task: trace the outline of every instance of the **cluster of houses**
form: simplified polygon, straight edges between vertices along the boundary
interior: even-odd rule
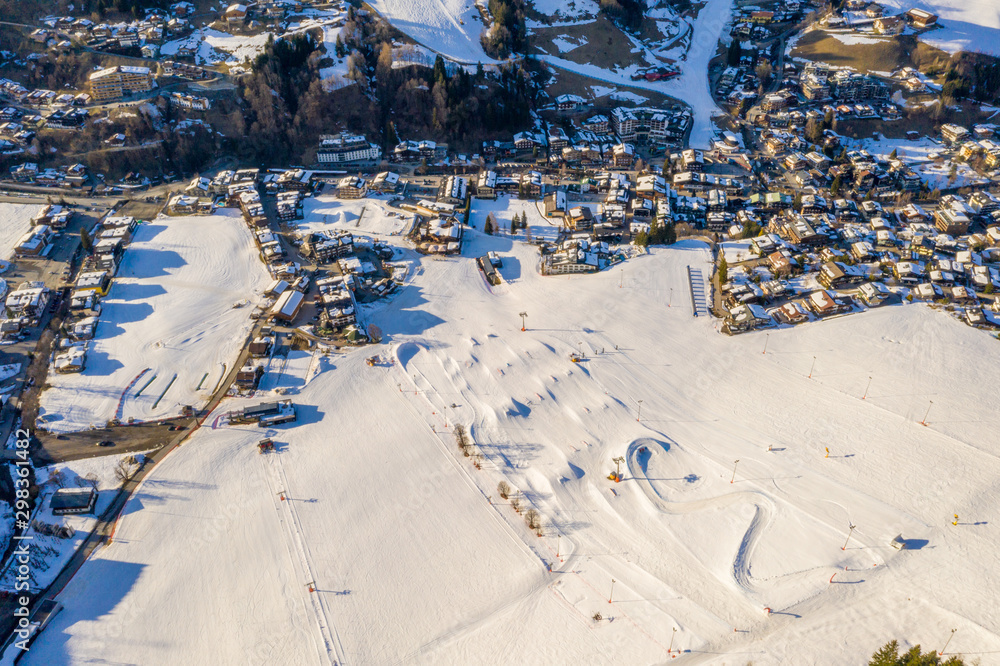
[[[777,67],[776,53],[766,48],[773,35],[771,26],[801,14],[801,5],[797,3],[783,3],[773,11],[762,11],[757,5],[743,8],[741,18],[734,22],[732,38],[741,42],[740,59],[724,71],[717,84],[716,95],[734,108],[751,108],[749,116],[794,113],[787,110],[815,103],[830,102],[848,107],[841,111],[841,117],[878,118],[893,120],[900,118],[898,109],[888,103],[895,82],[908,92],[922,92],[935,86],[916,70],[907,66],[895,74],[864,75],[847,69],[836,69],[822,63],[809,63],[800,73],[794,64],[785,61],[783,72],[773,71],[774,75],[782,75],[785,86],[779,91],[760,95],[760,71],[770,72]],[[935,26],[938,17],[923,10],[913,9],[899,16],[886,16],[882,6],[870,1],[851,0],[838,12],[832,13],[824,19],[825,27],[841,30],[847,28],[869,33],[887,35],[898,34],[908,26],[917,31]],[[852,108],[860,103],[867,103],[858,109]]]
[[[739,238],[748,226],[759,231],[729,264],[728,280],[722,287],[727,315],[723,330],[731,334],[777,324],[792,324],[882,305],[888,301],[932,301],[949,308],[968,323],[978,327],[1000,326],[1000,301],[993,295],[1000,287],[1000,198],[986,191],[978,191],[969,196],[945,195],[933,210],[911,203],[896,208],[868,199],[860,204],[844,199],[829,201],[819,196],[802,197],[801,206],[751,206],[741,210],[729,235]]]
[[[9,178],[14,182],[46,187],[74,188],[83,186],[87,181],[89,176],[87,166],[77,163],[69,166],[41,169],[35,162],[26,162],[9,168]]]
[[[295,243],[303,255],[330,268],[329,275],[314,280],[303,272],[301,264],[288,258],[287,249],[273,229],[261,192],[275,195],[277,216],[283,223],[302,218],[303,199],[314,193],[323,184],[312,171],[292,169],[262,175],[259,169],[244,169],[237,171],[222,171],[214,179],[196,178],[181,193],[169,198],[166,210],[171,215],[209,214],[221,206],[239,209],[273,281],[264,293],[268,299],[252,317],[290,323],[297,318],[306,302],[305,294],[315,287],[316,329],[321,336],[341,333],[349,340],[365,339],[365,333],[358,327],[356,291],[364,290],[378,296],[390,293],[396,285],[391,278],[379,278],[381,260],[392,257],[392,249],[378,242],[358,243],[352,234],[343,231],[323,230],[302,234]],[[369,183],[358,176],[348,176],[337,180],[335,190],[338,196],[351,199],[363,196],[369,191]],[[398,181],[398,174],[383,172],[372,178],[371,189],[379,191],[393,191]],[[246,375],[236,383],[245,387],[255,386],[260,377],[259,364],[251,363]],[[364,259],[358,252],[365,250]]]
[[[107,295],[128,246],[138,225],[138,221],[134,217],[107,215],[89,232],[92,239],[92,251],[87,254],[69,290],[68,316],[64,319],[59,337],[53,351],[51,366],[55,371],[62,374],[80,372],[85,368],[88,343],[96,334],[101,307],[100,300]]]
[[[832,28],[846,28],[883,35],[896,35],[909,28],[915,31],[923,31],[937,26],[938,16],[924,9],[913,8],[901,14],[895,15],[888,14],[885,6],[871,0],[846,0],[838,12],[830,14],[825,20],[826,25]]]
[[[41,19],[42,26],[31,32],[30,39],[53,50],[68,50],[76,43],[98,50],[114,51],[138,47],[144,57],[154,58],[159,55],[159,45],[165,40],[190,31],[191,25],[186,13],[177,16],[175,9],[170,13],[155,9],[149,9],[143,18],[127,22],[109,23],[96,22],[86,17],[52,16]]]
[[[802,17],[803,3],[799,0],[790,0],[783,2],[759,3],[750,4],[735,8],[731,32],[732,38],[744,41],[764,41],[770,39],[782,29]]]
[[[516,133],[510,142],[493,141],[483,142],[482,157],[488,161],[501,161],[529,154],[537,160],[538,156],[545,157],[549,166],[589,167],[610,166],[618,168],[630,168],[637,158],[636,147],[640,145],[650,146],[650,153],[661,152],[665,146],[681,144],[692,122],[689,109],[685,108],[662,109],[643,107],[634,108],[616,107],[608,115],[596,114],[571,120],[569,132],[560,125],[549,123],[546,129]]]
[[[16,243],[14,247],[14,253],[17,258],[33,258],[46,256],[50,250],[52,243],[66,226],[72,216],[72,212],[63,206],[53,205],[48,205],[31,218],[31,227]]]

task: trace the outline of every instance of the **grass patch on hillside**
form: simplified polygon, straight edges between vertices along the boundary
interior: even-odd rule
[[[937,115],[934,107],[919,108],[907,110],[903,119],[895,122],[886,122],[876,119],[837,120],[835,129],[839,134],[855,139],[871,138],[876,131],[888,138],[905,138],[907,132],[915,131],[923,135],[933,136],[939,133],[940,126],[948,122],[971,128],[975,124],[982,122],[991,114],[982,111],[976,105],[964,103],[960,111],[948,109]]]
[[[600,16],[587,24],[546,28],[535,28],[530,36],[531,48],[534,53],[546,54],[581,64],[592,64],[605,68],[625,68],[633,65],[646,66],[653,64],[646,61],[642,53],[631,53],[635,47],[631,39],[616,26],[604,17]],[[572,42],[587,42],[563,54],[552,41],[560,37],[564,37]]]
[[[849,67],[859,72],[891,72],[906,66],[914,67],[923,72],[941,73],[946,68],[950,56],[945,52],[918,41],[914,35],[887,37],[862,35],[879,42],[871,44],[846,44],[825,31],[813,30],[802,36],[791,53],[792,57],[825,63],[838,67]],[[847,33],[851,38],[862,37],[854,33]]]

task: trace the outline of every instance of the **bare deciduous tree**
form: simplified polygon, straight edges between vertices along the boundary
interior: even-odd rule
[[[510,485],[504,480],[502,480],[498,483],[497,490],[502,499],[508,499],[511,489]]]
[[[115,465],[114,472],[116,479],[123,484],[132,479],[138,470],[139,464],[134,456],[128,456],[120,459]]]

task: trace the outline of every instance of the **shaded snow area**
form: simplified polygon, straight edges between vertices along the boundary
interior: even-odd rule
[[[370,5],[391,22],[393,26],[423,45],[431,48],[449,58],[461,63],[496,62],[484,53],[480,43],[480,34],[484,28],[479,12],[471,0],[435,0],[428,2],[421,0],[373,0]]]
[[[114,417],[142,420],[178,415],[183,405],[200,406],[208,397],[229,363],[234,363],[250,327],[248,304],[256,303],[270,279],[238,211],[223,208],[214,215],[199,217],[161,217],[138,227],[109,293],[104,299],[94,339],[89,341],[85,369],[81,374],[61,375],[51,372],[46,381],[52,386],[42,393],[40,419],[50,431],[69,432],[103,424]],[[142,377],[129,389],[131,382],[142,373]]]
[[[831,31],[826,34],[844,44],[849,45],[866,45],[889,44],[894,40],[886,38],[881,38],[849,32],[835,32]]]
[[[1000,537],[996,425],[1000,396],[991,390],[1000,356],[996,340],[922,304],[889,306],[848,317],[771,331],[766,355],[762,333],[727,338],[710,317],[692,317],[687,271],[711,272],[709,248],[692,241],[653,251],[607,273],[540,277],[534,246],[469,230],[462,256],[422,260],[411,281],[367,317],[386,334],[381,346],[330,355],[296,352],[264,386],[293,387],[299,422],[273,429],[218,426],[221,412],[266,400],[227,399],[203,428],[159,465],[126,506],[113,543],[96,551],[58,598],[66,606],[23,659],[23,664],[87,663],[481,664],[656,664],[673,661],[666,648],[684,650],[677,664],[861,664],[889,638],[936,647],[957,627],[949,652],[994,653],[1000,649],[993,576]],[[506,289],[491,292],[472,259],[493,250],[502,258]],[[503,480],[542,515],[540,537],[496,490]],[[455,445],[453,425],[464,424],[483,457],[480,471]],[[259,455],[256,444],[263,435],[274,439],[276,452]],[[898,551],[889,542],[900,533],[910,549]],[[620,484],[606,478],[622,457]],[[377,352],[386,361],[369,368],[364,359]],[[242,263],[206,241],[231,266]],[[927,427],[918,423],[933,399]],[[200,220],[202,230],[224,220]],[[850,523],[858,526],[843,550]]]
[[[995,0],[883,0],[879,3],[887,8],[887,13],[903,13],[913,8],[923,9],[939,16],[939,27],[924,33],[920,36],[921,41],[951,53],[965,50],[997,55],[1000,38],[1000,4]]]
[[[42,206],[35,204],[0,203],[0,260],[10,260],[13,256],[15,247],[22,236],[31,229],[31,218],[41,210]]]

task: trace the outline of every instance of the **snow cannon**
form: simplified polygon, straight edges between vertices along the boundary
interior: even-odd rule
[[[580,354],[575,352],[570,354],[570,360],[575,363],[579,363],[583,360],[583,356]]]

